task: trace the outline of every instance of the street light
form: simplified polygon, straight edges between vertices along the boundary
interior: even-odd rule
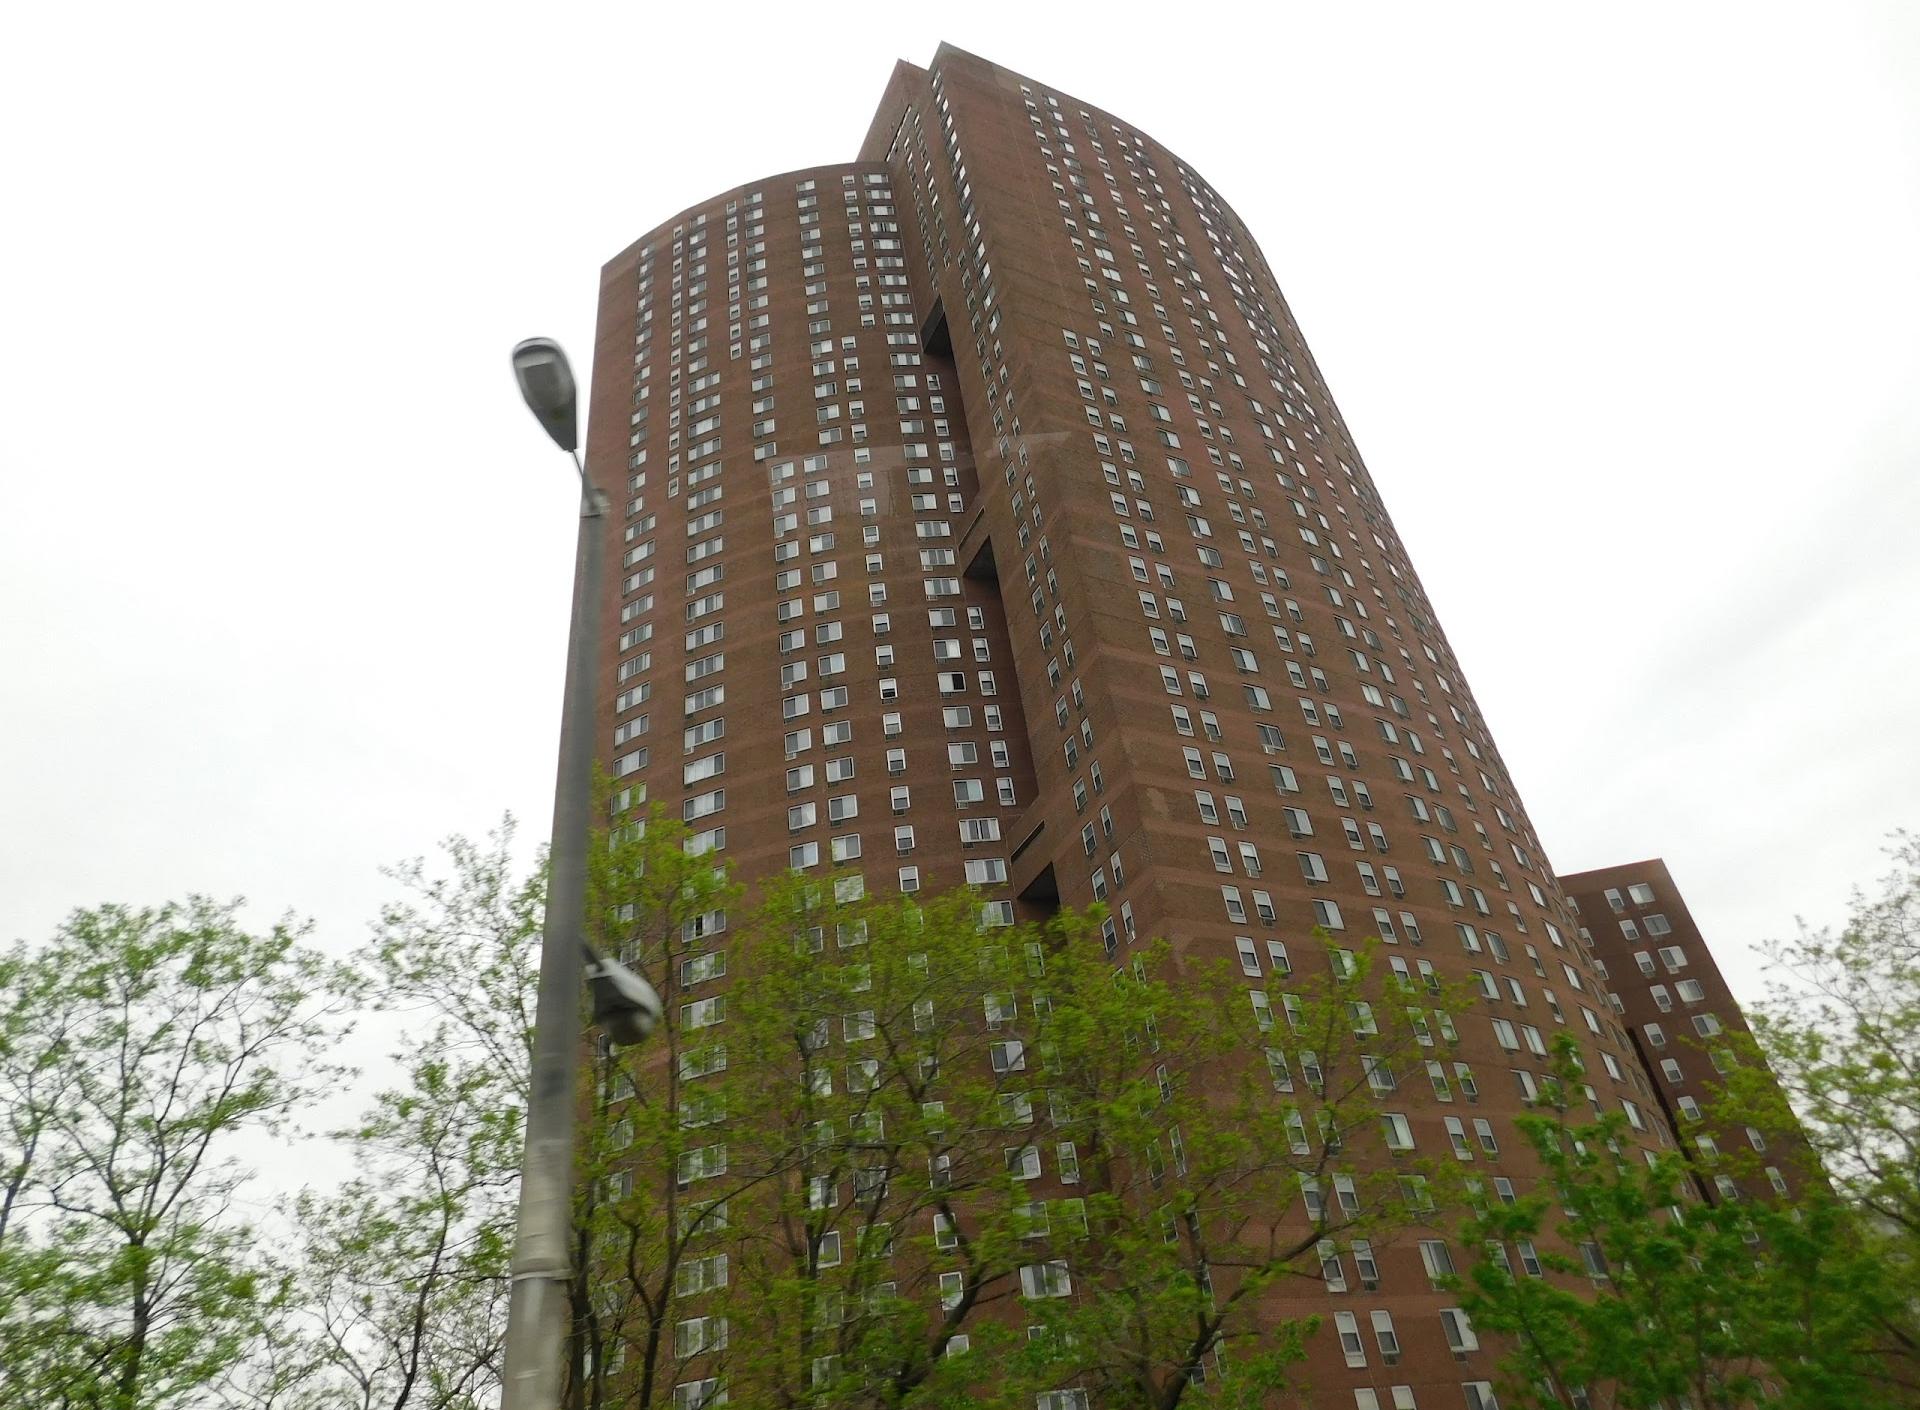
[[[646,980],[595,952],[585,939],[586,863],[591,814],[595,674],[607,497],[592,484],[578,450],[576,387],[565,352],[551,339],[534,338],[514,347],[511,364],[524,401],[557,445],[570,454],[580,475],[582,495],[550,851],[550,860],[520,1194],[513,1256],[503,1375],[503,1410],[558,1410],[568,1329],[570,1273],[568,1253],[573,1171],[573,1136],[583,980],[591,963],[594,1019],[616,1043],[640,1042],[662,1016],[661,1000]]]

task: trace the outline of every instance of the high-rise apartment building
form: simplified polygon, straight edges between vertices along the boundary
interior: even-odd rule
[[[871,892],[981,886],[1007,919],[1105,902],[1107,952],[1118,963],[1150,936],[1245,975],[1245,1005],[1315,930],[1382,940],[1395,969],[1470,984],[1484,997],[1451,1054],[1479,1073],[1477,1115],[1491,1127],[1480,1169],[1496,1190],[1524,1189],[1536,1169],[1511,1120],[1532,1099],[1556,1034],[1580,1045],[1597,1107],[1621,1112],[1656,1145],[1667,1137],[1601,976],[1398,534],[1258,245],[1196,168],[1117,116],[945,45],[927,68],[897,66],[857,160],[750,181],[667,219],[604,266],[588,460],[616,501],[601,721],[623,808],[665,804],[749,882],[784,869],[857,863]],[[1490,1405],[1492,1370],[1410,1242],[1381,1251],[1377,1279],[1336,1307],[1316,1282],[1273,1292],[1275,1316],[1339,1311],[1397,1329],[1397,1365],[1328,1322],[1311,1353],[1316,1405],[1456,1407]],[[1407,1093],[1418,1147],[1448,1152],[1439,1093]]]
[[[1611,1002],[1630,1037],[1668,1125],[1678,1134],[1702,1199],[1776,1198],[1796,1189],[1809,1170],[1808,1155],[1798,1132],[1770,1132],[1714,1119],[1713,1108],[1735,1056],[1735,1040],[1751,1037],[1747,1024],[1664,860],[1656,859],[1562,876],[1561,886],[1580,914],[1581,933],[1605,970]],[[1722,1159],[1723,1152],[1739,1153],[1739,1160]]]

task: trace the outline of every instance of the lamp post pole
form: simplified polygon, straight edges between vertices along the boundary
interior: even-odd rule
[[[569,1249],[576,1091],[586,946],[584,935],[598,629],[607,497],[590,482],[578,451],[576,392],[565,354],[552,340],[530,339],[513,349],[513,369],[529,407],[555,441],[573,456],[581,481],[581,502],[549,861],[549,870],[521,1184],[513,1251],[503,1374],[503,1410],[558,1410],[569,1327]]]

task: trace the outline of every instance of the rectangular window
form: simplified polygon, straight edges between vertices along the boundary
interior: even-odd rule
[[[1463,1354],[1478,1350],[1479,1342],[1465,1311],[1458,1308],[1441,1309],[1440,1316],[1449,1347],[1457,1354]]]
[[[1339,1310],[1335,1315],[1335,1323],[1338,1338],[1347,1366],[1351,1368],[1366,1367],[1367,1360],[1355,1313]]]
[[[1072,1285],[1067,1262],[1063,1260],[1052,1260],[1047,1262],[1022,1266],[1020,1270],[1022,1292],[1025,1297],[1033,1299],[1063,1297],[1071,1295]]]

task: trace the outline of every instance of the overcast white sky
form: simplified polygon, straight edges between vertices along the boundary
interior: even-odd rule
[[[853,155],[896,56],[925,63],[942,37],[1128,117],[1184,155],[1237,208],[1263,244],[1440,612],[1555,864],[1564,872],[1663,854],[1740,993],[1756,990],[1753,941],[1841,913],[1848,886],[1879,874],[1884,833],[1920,821],[1920,552],[1920,5],[1245,4],[1216,48],[1205,8],[970,4],[936,23],[908,5],[387,4],[16,6],[0,56],[0,797],[0,938],[43,935],[72,906],[209,891],[313,915],[334,947],[356,944],[388,888],[376,868],[515,810],[535,836],[547,826],[573,534],[571,471],[517,402],[506,367],[512,342],[542,332],[589,357],[598,265],[658,219],[733,183]]]

